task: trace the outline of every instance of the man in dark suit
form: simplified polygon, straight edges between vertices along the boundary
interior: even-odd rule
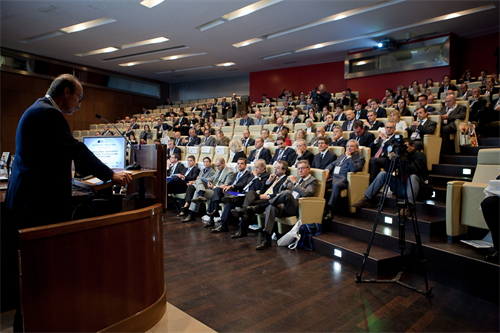
[[[328,146],[330,141],[328,137],[322,137],[318,138],[318,145],[320,152],[314,156],[313,162],[311,166],[312,168],[321,169],[325,169],[328,165],[336,160],[337,156],[333,153],[329,151]]]
[[[459,87],[459,91],[457,95],[457,97],[460,97],[464,99],[462,100],[468,100],[468,98],[472,96],[472,92],[468,89],[468,87],[467,83],[461,83]]]
[[[371,149],[371,155],[372,157],[369,162],[370,181],[373,181],[382,168],[385,166],[386,161],[389,154],[388,147],[391,147],[394,143],[395,139],[395,123],[391,121],[388,121],[385,126],[385,132],[380,132],[378,136],[369,146]]]
[[[324,219],[330,220],[339,204],[342,190],[346,189],[348,185],[347,176],[348,172],[358,172],[362,170],[366,160],[358,153],[359,149],[359,145],[357,141],[350,139],[346,146],[346,153],[341,155],[338,159],[326,167],[327,173],[326,189],[331,187],[331,192],[330,196],[325,190],[325,198],[327,202],[325,209]]]
[[[275,223],[275,217],[279,217],[296,216],[298,213],[298,199],[304,197],[310,197],[314,195],[319,185],[318,180],[311,175],[310,174],[310,166],[308,162],[303,160],[299,162],[297,168],[299,177],[289,175],[284,183],[286,190],[282,191],[276,196],[269,200],[269,205],[265,210],[266,214],[265,219],[265,239],[257,246],[256,250],[263,250],[272,246],[271,243],[271,237]]]
[[[234,216],[241,219],[239,225],[239,230],[236,234],[231,236],[231,238],[241,238],[247,236],[248,227],[254,216],[256,211],[263,212],[269,204],[269,200],[273,198],[280,193],[284,183],[287,179],[286,175],[288,168],[288,164],[284,161],[279,161],[274,168],[274,173],[270,175],[266,181],[262,181],[259,193],[254,190],[249,190],[244,198],[242,206],[243,208],[239,211],[232,209],[231,212]]]
[[[440,99],[442,98],[441,94],[444,93],[446,96],[448,91],[457,91],[458,93],[458,90],[456,86],[450,83],[450,79],[449,76],[445,75],[443,78],[443,82],[438,91],[438,99]]]
[[[182,155],[175,154],[175,153],[170,156],[170,166],[167,170],[167,177],[172,177],[177,174],[184,174],[186,170],[185,166],[182,163],[178,162],[181,156]]]
[[[193,113],[192,112],[188,118],[188,121],[187,126],[190,126],[188,127],[193,128],[199,121],[195,114]]]
[[[243,132],[243,136],[241,139],[243,147],[254,146],[255,144],[255,140],[251,138],[250,137],[250,133],[248,129],[245,129]]]
[[[482,94],[488,97],[488,99],[490,103],[490,105],[495,103],[492,103],[492,96],[496,94],[499,94],[499,88],[494,86],[494,82],[493,82],[492,78],[486,78],[485,82],[485,86],[482,86]]]
[[[338,146],[346,148],[346,145],[348,140],[344,138],[343,137],[343,131],[341,127],[339,126],[335,126],[333,131],[333,135],[334,137],[330,144],[330,146]]]
[[[220,105],[222,106],[222,115],[226,115],[228,111],[231,107],[231,104],[227,102],[225,96],[224,99],[223,97]]]
[[[280,130],[285,129],[289,131],[289,128],[285,126],[284,125],[284,119],[280,117],[276,121],[276,125],[273,129],[272,133],[275,134],[277,134]]]
[[[184,146],[197,146],[199,145],[201,140],[200,139],[196,134],[195,130],[192,128],[190,129],[189,130],[189,137],[183,139],[181,145]]]
[[[371,105],[370,105],[372,110],[375,111],[376,116],[379,118],[387,118],[387,114],[385,109],[381,106],[379,100],[376,98],[372,98],[371,101]]]
[[[274,107],[274,105],[270,102],[272,102],[270,98],[266,98],[265,101],[264,107]]]
[[[248,117],[248,114],[244,111],[242,111],[241,114],[242,119],[240,119],[239,125],[242,126],[249,126],[254,125],[254,123],[253,118]]]
[[[355,120],[355,114],[353,110],[348,110],[345,112],[345,116],[346,118],[342,125],[342,130],[345,131],[352,131],[353,129],[353,125]]]
[[[177,117],[177,112],[176,114],[173,110],[173,107],[170,107],[168,111],[165,114],[165,116],[166,118]],[[181,110],[183,111],[184,109],[182,108]]]
[[[294,124],[301,123],[301,119],[299,117],[298,110],[294,110],[292,113],[292,116],[288,119],[287,123],[290,124]]]
[[[425,109],[428,114],[435,111],[435,108],[432,106],[428,105],[428,96],[424,94],[419,96],[418,97],[419,106],[425,108]],[[413,115],[414,119],[416,120],[417,118],[416,109]]]
[[[343,106],[339,103],[337,103],[335,109],[334,113],[332,116],[333,120],[336,121],[342,121],[346,120],[346,116],[343,111]]]
[[[104,125],[102,133],[102,136],[113,136],[114,133],[111,131],[109,129],[107,125]]]
[[[185,115],[184,111],[182,109],[179,113],[179,118],[174,122],[173,127],[175,130],[179,130],[180,131],[182,135],[186,135],[186,131],[189,127],[187,126],[188,122],[188,118]]]
[[[357,101],[354,104],[355,119],[358,120],[363,119],[367,119],[367,110],[362,108],[362,106],[361,102]]]
[[[377,120],[377,114],[374,110],[370,110],[369,112],[368,110],[368,121],[365,121],[365,126],[367,130],[377,130],[382,127],[384,127],[384,125],[382,122],[378,121]]]
[[[202,109],[199,107],[199,103],[195,103],[195,106],[190,109],[192,110],[190,110],[192,113],[196,111],[200,111]]]
[[[286,161],[289,165],[293,165],[295,163],[296,157],[296,152],[292,148],[287,146],[285,142],[285,138],[281,136],[279,136],[276,141],[276,145],[280,148],[276,150],[272,160],[271,163],[273,166],[278,161],[282,160]]]
[[[141,114],[150,114],[150,111],[145,108],[142,108]]]
[[[216,143],[215,137],[212,137],[209,129],[205,129],[204,132],[204,137],[205,138],[201,139],[200,146],[205,146],[214,147]]]
[[[217,112],[218,111],[216,106],[211,103],[213,102],[208,102],[208,109],[210,112],[214,117],[215,120],[215,116]]]
[[[359,146],[364,146],[368,147],[375,139],[375,136],[371,133],[366,130],[362,122],[358,120],[354,122],[353,129],[353,133],[350,134],[349,139],[353,139],[359,142]]]
[[[454,154],[455,152],[453,145],[451,145],[450,134],[458,132],[456,126],[454,122],[457,119],[464,120],[466,116],[467,111],[465,106],[457,104],[455,96],[451,94],[446,96],[445,103],[446,106],[441,109],[441,126],[442,148],[442,153],[449,153]]]
[[[175,141],[174,139],[170,139],[167,144],[168,150],[167,148],[167,153],[166,158],[169,159],[174,154],[178,154],[179,158],[181,155],[181,149],[175,146]]]
[[[229,195],[227,190],[221,200],[225,205],[221,217],[221,225],[217,228],[213,229],[211,233],[216,233],[228,231],[228,223],[236,219],[232,213],[232,210],[236,207],[242,206],[246,196],[241,196]],[[236,190],[236,192],[244,194],[261,189],[262,185],[267,181],[270,176],[266,169],[266,162],[261,159],[254,163],[254,170],[250,174],[251,176],[244,187],[242,189]],[[229,190],[232,192],[237,188],[237,184]]]
[[[262,159],[267,163],[265,164],[270,164],[271,160],[272,160],[272,156],[269,150],[269,149],[263,147],[264,143],[262,138],[260,137],[259,137],[255,139],[255,149],[251,151],[249,156],[247,159],[247,164],[253,163],[257,161],[258,159]]]
[[[330,94],[327,90],[326,92],[326,87],[324,84],[320,84],[319,88],[316,92],[318,108],[319,110],[323,110],[323,107],[328,106],[331,98],[331,92]]]
[[[139,129],[140,127],[141,126],[137,123],[137,119],[136,117],[132,117],[131,120],[130,125],[131,123],[131,128],[134,129]]]
[[[472,89],[472,99],[468,101],[470,102],[469,109],[469,118],[471,121],[474,117],[482,107],[486,106],[486,102],[484,99],[480,98],[481,93],[481,89],[478,87],[476,87]]]
[[[325,132],[326,134],[324,127],[317,127],[315,130],[316,136],[311,139],[308,145],[309,146],[318,146],[318,141],[319,137],[321,137],[325,136]]]
[[[414,141],[415,149],[419,150],[423,150],[423,141],[424,135],[428,134],[433,135],[437,127],[437,123],[429,119],[428,118],[428,114],[427,110],[423,107],[416,108],[417,119],[410,126],[406,128],[409,137]]]
[[[163,123],[161,119],[158,119],[157,124],[154,128],[157,129],[157,138],[160,139],[162,138],[163,134],[163,132],[167,132],[173,129],[169,124],[165,123]]]
[[[188,182],[196,180],[201,170],[196,166],[196,161],[195,156],[191,155],[187,157],[188,166],[184,172],[178,172],[172,175],[170,180],[167,183],[167,193],[175,194],[178,193],[185,193],[187,188],[187,184]]]
[[[202,104],[202,107],[198,115],[204,124],[204,121],[209,118],[211,114],[209,110],[208,111],[207,106],[206,104]]]
[[[295,163],[290,167],[297,167],[298,162],[301,160],[307,160],[311,165],[312,163],[314,158],[314,154],[307,150],[307,141],[304,139],[298,139],[296,145],[296,158]]]

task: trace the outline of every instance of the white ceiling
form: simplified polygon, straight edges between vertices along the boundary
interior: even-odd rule
[[[7,1],[1,0],[1,46],[7,48],[88,66],[174,83],[242,75],[257,71],[343,60],[350,50],[371,47],[384,36],[399,40],[405,40],[408,32],[412,37],[451,32],[462,38],[471,38],[499,31],[499,0],[484,1],[474,0],[463,1],[427,0],[403,1],[325,24],[259,42],[245,47],[235,48],[232,44],[302,25],[342,12],[380,3],[372,0],[284,0],[248,15],[224,23],[204,31],[195,28],[254,2],[258,0],[168,0],[150,9],[140,4],[140,0],[103,1],[55,0],[25,1]],[[116,22],[82,31],[24,44],[20,40],[57,30],[68,26],[104,17],[114,18]],[[111,53],[80,57],[76,54],[107,47],[127,44],[163,36],[169,38],[168,42],[120,50]],[[428,24],[420,24],[425,20],[494,3],[495,8],[472,14]],[[161,61],[129,67],[120,67],[119,63],[150,60],[184,53],[207,53],[203,55],[171,61]],[[178,51],[168,51],[121,60],[103,62],[104,59],[174,47],[184,45],[189,48]],[[343,41],[326,47],[265,60],[261,58],[287,52],[313,45],[338,40]],[[173,70],[214,65],[226,62],[235,62],[236,66],[211,68],[178,72]],[[47,12],[37,10],[47,4],[57,8]],[[171,71],[173,73],[155,74],[163,71]]]

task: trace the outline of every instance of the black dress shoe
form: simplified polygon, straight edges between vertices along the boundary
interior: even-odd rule
[[[212,218],[216,217],[220,217],[219,211],[217,209],[215,210],[214,211],[209,213],[208,211],[207,214],[207,215]]]
[[[264,249],[272,247],[272,243],[269,241],[263,240],[256,248],[256,250],[264,250]]]
[[[186,215],[188,216],[180,221],[183,223],[184,223],[192,221],[196,221],[196,218],[190,214],[188,215]]]
[[[208,227],[214,226],[214,221],[215,220],[211,219],[206,223],[205,224],[204,226],[205,228]]]
[[[211,233],[216,233],[229,232],[228,227],[221,225],[220,226],[211,230]]]
[[[363,197],[360,201],[355,204],[351,205],[351,207],[360,208],[370,208],[375,206],[375,205],[369,198],[365,197]]]
[[[192,198],[192,202],[197,204],[200,203],[206,202],[208,200],[205,197],[201,196],[198,197],[193,199]]]
[[[230,196],[226,196],[221,199],[222,202],[225,203],[234,203],[236,198],[237,198],[236,196],[232,195]]]
[[[497,263],[497,265],[500,261],[500,258],[499,251],[495,251],[494,253],[490,254],[485,257],[485,260],[492,263]]]
[[[240,238],[245,237],[247,236],[247,232],[245,231],[239,230],[237,233],[231,236],[232,239]]]
[[[243,209],[241,210],[232,209],[231,212],[234,217],[239,218],[244,216]]]
[[[333,217],[333,215],[331,211],[330,210],[326,211],[326,212],[323,217],[323,220],[331,220]]]

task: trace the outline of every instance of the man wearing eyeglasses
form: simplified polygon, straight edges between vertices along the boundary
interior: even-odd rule
[[[318,127],[316,130],[316,137],[312,138],[309,143],[309,146],[318,146],[318,139],[325,136],[325,128],[323,127]]]
[[[385,165],[388,155],[388,147],[392,146],[394,142],[395,138],[395,123],[391,121],[388,121],[385,126],[385,132],[380,132],[377,138],[370,144],[371,152],[372,157],[369,162],[370,182],[372,182],[381,170]]]

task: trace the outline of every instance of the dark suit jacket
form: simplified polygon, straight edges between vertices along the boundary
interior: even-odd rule
[[[181,156],[181,152],[180,148],[176,147],[174,147],[174,149],[173,153],[179,154],[178,155],[180,160]],[[168,147],[167,149],[167,153],[166,157],[168,160],[171,156],[171,151]]]
[[[345,114],[343,113],[342,113],[338,116],[334,116],[334,114],[331,115],[334,117],[334,121],[345,121],[347,119]]]
[[[300,156],[296,155],[296,160],[294,164],[300,160],[308,160],[308,161],[311,166],[312,162],[313,164],[314,154],[307,150]]]
[[[190,111],[192,112],[197,111],[203,110],[202,109],[198,107],[199,108],[192,107]]]
[[[447,125],[456,130],[456,127],[454,121],[457,119],[461,119],[461,120],[465,119],[467,110],[465,106],[457,104],[455,108],[449,115],[448,121]],[[441,115],[443,115],[447,113],[447,108],[445,107],[440,110]],[[442,124],[443,127],[446,124]]]
[[[246,125],[245,125],[245,121],[244,119],[240,119],[239,125],[242,126],[248,126],[254,125],[254,121],[253,118],[249,117],[248,116],[246,123]]]
[[[225,103],[221,103],[222,109],[222,114],[225,115],[231,106],[231,104],[227,102],[223,102]]]
[[[384,127],[384,123],[381,122],[377,120],[371,125],[368,121],[368,125],[365,125],[365,128],[368,130],[377,130],[382,127]]]
[[[230,184],[234,187],[230,190],[233,191],[238,192],[242,192],[245,187],[249,181],[253,180],[253,175],[250,171],[246,170],[245,171],[245,172],[238,180],[235,184],[233,184],[237,177],[238,173],[239,172],[235,172],[233,180],[234,181]]]
[[[62,113],[53,107],[49,100],[45,97],[39,99],[25,111],[20,120],[17,128],[15,157],[6,197],[6,207],[13,210],[16,214],[24,213],[32,217],[27,219],[28,225],[18,227],[43,225],[66,221],[70,218],[69,211],[71,199],[71,165],[73,160],[75,164],[76,172],[83,176],[91,174],[105,182],[111,179],[114,172],[101,162],[85,145],[74,138],[67,122]],[[41,149],[39,138],[41,127],[44,131],[44,142],[50,143],[50,149]]]
[[[130,129],[139,129],[140,127],[141,126],[137,123],[136,123],[130,127],[132,128]]]
[[[182,121],[180,117],[175,121],[173,125],[174,125],[174,127],[177,125],[181,126],[183,125],[187,125],[188,123],[188,117],[183,116],[182,119]]]
[[[385,109],[381,106],[379,106],[376,112],[377,116],[377,118],[387,118],[387,114]]]
[[[352,133],[350,134],[349,139],[353,139],[357,141],[358,141],[360,146],[364,146],[368,147],[375,139],[375,137],[372,133],[368,132],[365,128],[365,130],[362,136],[358,139],[355,135],[356,134]]]
[[[338,141],[332,141],[330,144],[330,146],[340,146],[346,148],[346,143],[347,145],[348,140],[343,138],[342,136]]]
[[[180,145],[185,146],[196,146],[200,144],[200,138],[197,136],[196,136],[191,139],[189,138],[191,137],[186,138],[191,141],[188,141],[187,143],[183,143]]]
[[[250,179],[247,184],[243,189],[244,192],[247,192],[251,190],[254,191],[258,191],[262,186],[268,179],[270,175],[267,171],[264,171],[264,172],[260,174],[256,177],[251,173],[251,175]],[[248,185],[249,184],[251,185],[249,187],[246,191],[245,189]]]
[[[423,140],[423,136],[427,134],[434,134],[435,130],[437,126],[437,123],[429,119],[427,119],[422,125],[418,125],[417,127],[410,126],[406,129],[408,132],[408,137],[412,138],[411,137],[414,132],[418,131],[420,136],[421,140]]]
[[[362,110],[358,112],[357,111],[353,111],[355,112],[355,118],[356,120],[361,119],[367,119],[367,111],[366,109],[362,109]]]
[[[200,172],[200,170],[195,164],[191,170],[189,174],[185,177],[184,181],[187,183],[187,182],[196,180]],[[187,166],[185,169],[184,175],[185,175],[189,168]]]
[[[472,100],[468,102],[470,102],[469,111],[469,119],[470,119],[475,116],[480,109],[487,104],[486,103],[483,99],[480,99],[477,101]]]
[[[289,165],[293,165],[295,162],[296,158],[296,154],[295,150],[290,147],[287,147],[282,157],[281,158],[282,161],[286,161],[288,164]],[[281,149],[277,149],[275,152],[275,153],[271,162],[272,165],[273,163],[277,161],[280,154],[282,150]]]
[[[298,118],[289,118],[287,121],[288,124],[292,124],[301,123],[301,119],[297,117]]]
[[[186,124],[190,125],[192,124],[193,126],[199,122],[198,118],[194,117],[196,118],[193,118],[189,117],[188,119],[188,123]]]
[[[167,118],[172,116],[173,115],[175,117],[179,116],[176,114],[178,113],[172,112],[167,111],[165,114],[166,119]]]
[[[338,176],[344,177],[346,181],[348,172],[358,172],[362,170],[364,166],[365,162],[365,158],[357,153],[352,155],[351,154],[351,158],[347,158],[346,154],[341,155],[332,163],[326,167],[326,170],[329,170],[329,178],[333,177],[333,172],[336,166],[340,166],[340,170]]]
[[[274,133],[278,133],[278,128],[277,126],[271,131]],[[290,129],[288,127],[284,126],[282,126],[281,129],[285,129],[289,131],[290,133]]]
[[[387,149],[388,147],[393,145],[395,140],[395,135],[393,135],[384,145],[382,152],[383,153],[379,156],[382,157],[387,157],[388,155]],[[380,148],[383,142],[383,140],[380,140],[379,142],[375,144],[373,141],[369,146],[371,149],[371,155],[373,158]]]
[[[251,138],[248,138],[248,143],[246,144],[245,145],[246,139],[242,138],[241,140],[242,140],[243,147],[254,146],[255,144],[255,140]]]
[[[315,155],[311,166],[313,168],[321,169],[325,169],[330,163],[334,162],[337,158],[337,156],[333,153],[328,150],[327,150],[325,154],[323,159],[321,159],[321,152]]]
[[[441,97],[441,93],[444,93],[444,86],[441,86],[438,91],[438,99],[444,98],[443,99],[447,96],[445,96]],[[453,91],[458,91],[457,87],[455,85],[449,84],[448,89],[448,91],[452,90]]]
[[[352,131],[352,125],[350,130],[348,128],[349,121],[347,120],[346,119],[342,125],[342,130],[344,131]],[[351,121],[354,123],[355,120]]]
[[[183,174],[185,173],[187,169],[186,168],[182,163],[178,162],[177,162],[175,170],[173,170],[172,169],[172,165],[171,167],[167,169],[167,177],[169,177],[173,176],[173,174]],[[171,172],[173,171],[173,173]]]
[[[200,110],[199,114],[197,115],[201,118],[199,119],[205,119],[209,118],[211,114],[209,110],[206,110],[204,115],[203,116],[203,111]]]
[[[287,178],[287,177],[285,174],[276,184],[273,189],[273,193],[269,196],[271,198],[270,199],[275,197],[276,195],[280,193],[283,188],[283,185]],[[260,189],[260,193],[263,194],[271,187],[274,181],[267,184],[265,183],[267,182],[262,182],[262,185]]]
[[[270,164],[272,157],[270,152],[269,149],[262,147],[260,153],[258,157],[260,159],[264,159],[266,162],[266,164]],[[247,159],[247,164],[254,162],[255,157],[257,149],[255,149],[251,151],[249,156]]]
[[[216,114],[217,112],[218,111],[216,106],[212,106],[209,110],[212,114]]]
[[[325,125],[323,126],[325,130],[325,132],[332,132],[333,130],[334,125],[335,127],[335,123],[330,124],[332,125]]]
[[[239,152],[238,152],[234,155],[233,160],[229,163],[237,163],[238,159],[241,158],[245,158],[245,159],[247,158],[246,154],[242,151],[241,151]]]

